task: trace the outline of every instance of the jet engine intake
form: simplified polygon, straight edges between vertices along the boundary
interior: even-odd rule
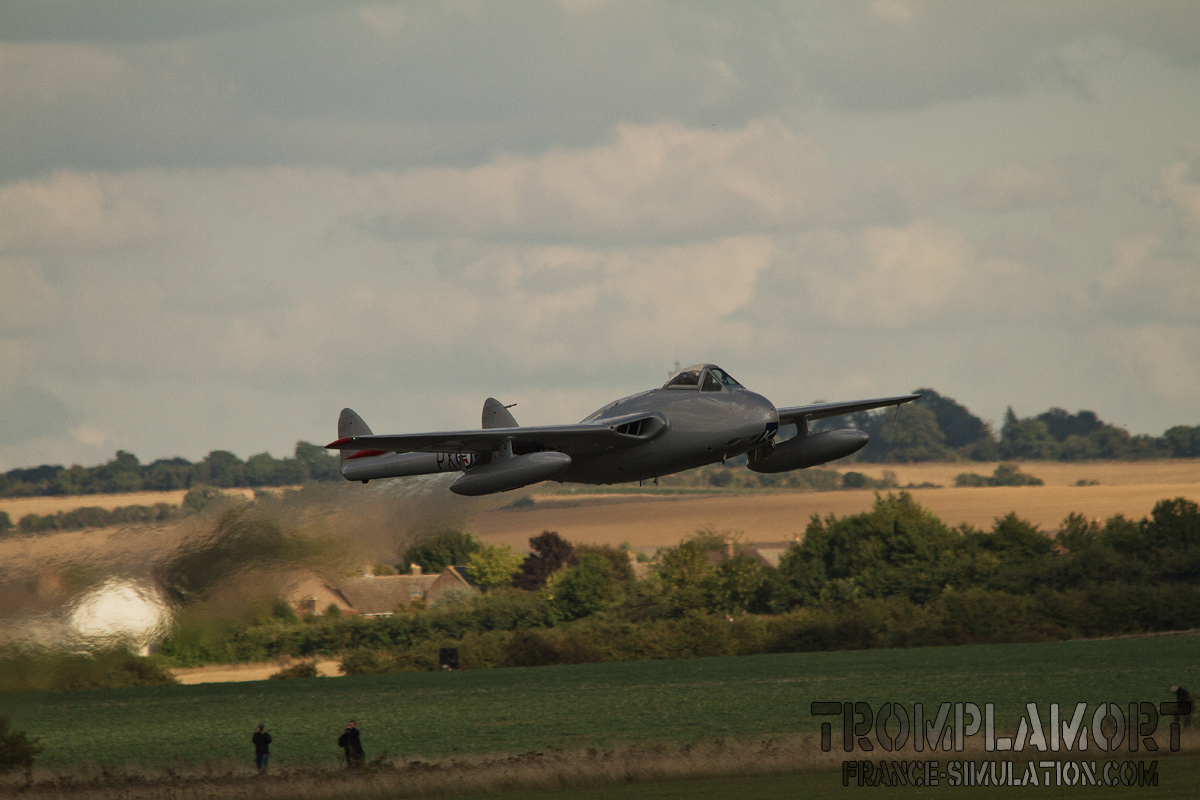
[[[549,479],[565,470],[572,462],[571,457],[563,452],[547,451],[514,456],[497,460],[470,469],[450,485],[450,490],[459,495],[476,496],[511,490]]]
[[[863,448],[869,442],[869,436],[864,432],[854,429],[843,429],[796,437],[768,448],[760,448],[749,453],[748,469],[762,473],[779,473],[823,464],[852,454]]]

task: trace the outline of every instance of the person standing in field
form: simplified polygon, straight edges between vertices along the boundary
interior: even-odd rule
[[[1181,722],[1183,727],[1190,727],[1192,719],[1191,715],[1193,708],[1191,694],[1187,689],[1180,686],[1172,686],[1170,690],[1176,695],[1177,702],[1181,707],[1181,714],[1175,716],[1175,722]]]
[[[259,773],[265,772],[268,763],[269,755],[269,746],[272,740],[271,735],[265,731],[265,723],[259,723],[256,731],[251,738],[255,748],[255,759],[256,767]]]
[[[356,769],[362,765],[365,755],[361,742],[360,732],[355,721],[351,720],[344,730],[338,741],[338,745],[343,748],[345,755],[348,769]]]

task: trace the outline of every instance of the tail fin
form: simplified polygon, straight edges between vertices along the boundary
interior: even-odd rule
[[[506,406],[494,398],[488,398],[484,404],[482,414],[482,425],[483,429],[502,428],[512,428],[519,427],[517,422]]]
[[[372,430],[356,412],[349,408],[344,408],[340,414],[338,422],[338,437],[343,438],[353,436],[372,435]],[[356,451],[341,450],[339,455],[343,464],[348,456],[352,456]]]

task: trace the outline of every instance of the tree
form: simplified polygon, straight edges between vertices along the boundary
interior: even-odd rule
[[[1082,410],[1073,415],[1061,408],[1055,407],[1035,417],[1046,424],[1048,432],[1059,442],[1063,442],[1070,436],[1081,436],[1085,437],[1104,426],[1095,413],[1091,411]]]
[[[0,511],[0,534],[6,533],[12,530],[13,524],[10,515],[5,511]]]
[[[630,559],[630,553],[627,542],[620,548],[615,548],[610,545],[579,545],[574,548],[575,557],[582,559],[584,555],[591,554],[598,555],[608,559],[613,568],[613,573],[616,580],[620,582],[631,580],[635,577],[633,568]]]
[[[468,577],[477,584],[486,589],[499,588],[511,585],[514,575],[519,571],[524,560],[522,555],[513,551],[508,544],[499,546],[487,545],[468,557],[465,570]]]
[[[988,424],[951,398],[942,396],[931,388],[920,388],[913,392],[922,395],[919,403],[934,414],[937,425],[943,434],[946,446],[957,449],[973,444],[984,438],[992,439],[992,433]]]
[[[824,592],[826,582],[851,581],[855,592],[869,597],[904,596],[916,602],[923,602],[941,590],[943,565],[958,539],[957,535],[929,510],[917,504],[906,491],[877,498],[871,511],[838,519],[832,515],[823,521],[814,515],[807,528],[803,542],[785,554],[780,563],[779,571],[805,602],[816,602]]]
[[[206,483],[225,488],[245,485],[244,475],[245,466],[236,455],[228,451],[217,450],[209,453],[194,469],[198,479],[197,483]]]
[[[588,554],[581,557],[577,564],[568,568],[548,582],[547,588],[552,594],[554,605],[569,619],[577,619],[601,610],[613,600],[616,594],[616,581],[611,564],[607,558],[596,554]]]
[[[18,768],[24,768],[28,784],[31,775],[34,758],[44,749],[37,739],[30,738],[22,731],[10,730],[8,717],[0,714],[0,775]]]
[[[185,459],[177,457],[170,459],[158,459],[146,468],[146,476],[143,481],[147,489],[162,491],[181,489],[187,488],[190,484],[192,465]]]
[[[1166,431],[1163,438],[1172,457],[1179,458],[1195,458],[1200,457],[1200,426],[1192,427],[1180,425],[1172,427]]]
[[[712,599],[711,610],[727,613],[738,613],[747,610],[757,597],[767,579],[766,571],[760,563],[746,556],[737,556],[721,563],[716,569],[717,578]]]
[[[93,470],[91,476],[92,491],[96,491],[104,493],[119,492],[132,492],[140,490],[142,486],[141,466],[139,460],[134,455],[123,450],[118,450],[113,460]]]
[[[560,568],[577,563],[573,546],[556,532],[545,531],[541,534],[530,538],[529,543],[533,552],[522,563],[520,572],[513,581],[517,587],[529,591],[537,590],[546,584],[547,579]]]
[[[932,411],[917,405],[911,405],[900,410],[898,414],[892,409],[870,414],[865,430],[871,437],[871,441],[862,452],[862,460],[881,462],[913,462],[939,460],[948,460],[953,457],[946,445],[945,438]]]
[[[304,441],[298,441],[295,448],[294,455],[296,461],[306,468],[308,475],[311,479],[319,481],[341,479],[340,458],[321,447]]]
[[[440,573],[450,566],[467,564],[471,555],[480,551],[484,547],[470,532],[457,530],[447,530],[422,538],[408,548],[404,556],[405,565],[415,564],[421,567],[425,573]]]
[[[699,610],[708,608],[718,589],[718,578],[716,570],[710,561],[708,553],[723,543],[719,540],[715,541],[703,533],[663,555],[656,577],[666,599],[678,611]]]
[[[1051,434],[1045,421],[1038,419],[1018,419],[1011,406],[1007,410],[999,448],[1001,458],[1010,459],[1039,460],[1058,458],[1059,445]]]
[[[1175,552],[1185,551],[1200,546],[1200,505],[1183,497],[1160,500],[1152,510],[1151,517],[1144,525],[1146,536],[1152,546],[1166,548]]]
[[[995,522],[992,532],[980,541],[985,549],[1001,554],[1002,559],[1026,559],[1049,554],[1053,548],[1053,541],[1036,526],[1018,517],[1013,511]]]

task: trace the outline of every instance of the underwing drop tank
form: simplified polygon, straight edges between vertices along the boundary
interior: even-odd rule
[[[842,429],[796,437],[768,448],[761,448],[750,453],[747,467],[751,470],[762,473],[779,473],[823,464],[852,454],[863,448],[869,442],[869,436],[864,432],[854,429]]]
[[[515,489],[550,479],[567,469],[573,461],[569,455],[554,451],[547,451],[514,456],[471,468],[449,486],[450,490],[459,495],[476,496]]]
[[[375,479],[410,476],[461,471],[470,467],[474,460],[473,454],[437,453],[397,453],[374,455],[369,451],[359,451],[367,454],[364,456],[344,458],[342,462],[342,474],[347,480],[364,482]]]

